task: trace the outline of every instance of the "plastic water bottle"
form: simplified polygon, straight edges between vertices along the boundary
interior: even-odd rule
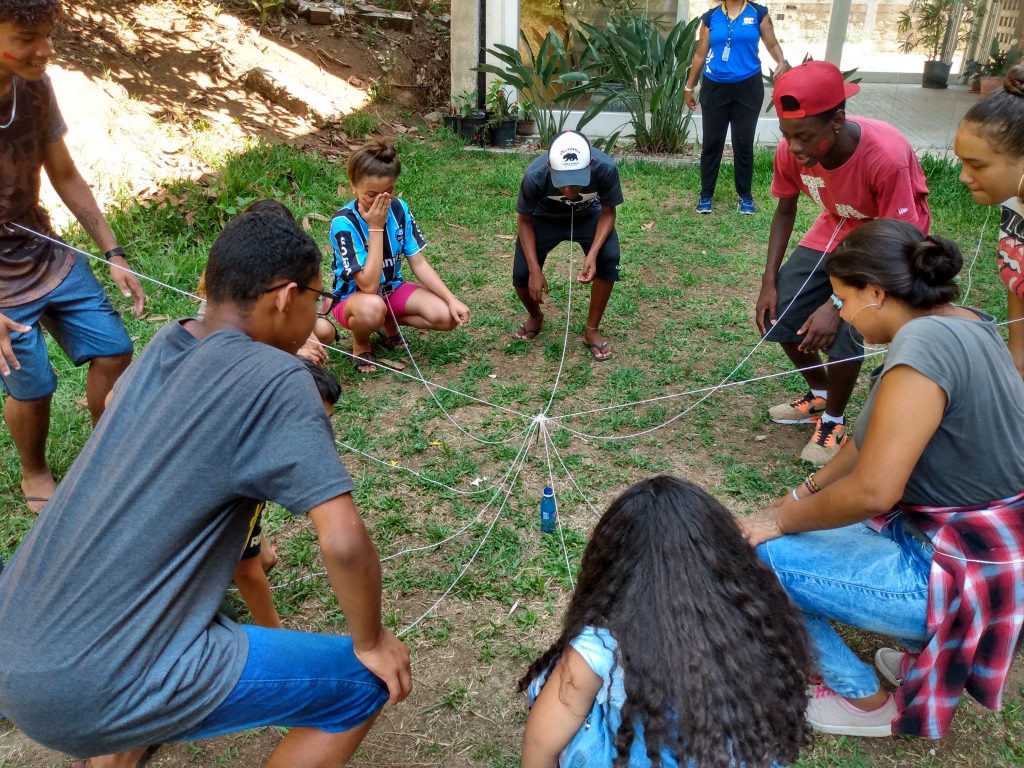
[[[552,487],[545,487],[540,506],[540,523],[542,533],[547,534],[554,532],[557,526],[557,511],[556,502]]]

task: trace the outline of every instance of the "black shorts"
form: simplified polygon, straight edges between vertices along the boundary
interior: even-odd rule
[[[832,287],[825,268],[827,254],[798,245],[782,266],[776,279],[777,298],[776,311],[778,321],[769,331],[766,337],[768,341],[784,343],[799,343],[804,339],[796,333],[813,312],[829,301],[832,294]],[[863,340],[860,333],[841,320],[836,337],[826,353],[831,357],[840,359],[853,357],[864,354]]]
[[[578,243],[586,255],[594,241],[599,214],[590,214],[585,216],[576,216],[572,222],[572,235],[570,239],[570,219],[566,217],[555,217],[536,215],[532,216],[532,224],[535,235],[538,261],[542,269],[549,252],[562,242],[570,241]],[[597,256],[595,271],[595,279],[614,281],[619,279],[620,245],[617,232],[613,229]],[[521,244],[517,237],[513,267],[513,287],[527,287],[529,279],[529,270]]]

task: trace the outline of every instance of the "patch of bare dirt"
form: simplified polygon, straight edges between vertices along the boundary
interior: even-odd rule
[[[367,27],[353,19],[333,25],[312,26],[290,12],[261,26],[248,3],[218,3],[205,0],[85,0],[68,5],[65,17],[54,35],[55,55],[49,71],[69,129],[67,141],[74,158],[103,206],[119,191],[143,197],[156,191],[165,177],[197,178],[210,169],[183,149],[199,129],[215,128],[222,146],[239,146],[250,137],[312,146],[338,157],[354,143],[337,124],[320,125],[246,88],[246,74],[258,66],[330,99],[340,116],[361,110],[372,112],[386,134],[409,132],[417,115],[448,98],[448,31],[445,17],[436,17],[427,11],[416,13],[409,31]],[[46,201],[58,225],[68,221],[51,190]]]

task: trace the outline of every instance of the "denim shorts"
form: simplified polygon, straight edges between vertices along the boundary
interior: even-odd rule
[[[353,654],[351,637],[317,634],[244,625],[249,641],[249,650],[243,673],[227,698],[199,724],[167,740],[177,742],[200,740],[260,726],[309,727],[332,733],[349,730],[365,722],[383,707],[389,698],[386,685],[362,665]]]
[[[49,293],[37,300],[23,305],[0,308],[0,313],[14,321],[32,327],[27,333],[10,332],[11,345],[20,365],[20,370],[11,369],[10,375],[1,378],[9,396],[21,401],[39,400],[49,397],[56,390],[57,378],[49,359],[43,327],[49,332],[77,367],[94,358],[132,355],[133,344],[119,316],[110,303],[102,287],[93,274],[84,257],[79,255],[65,279]]]
[[[776,279],[777,297],[776,310],[778,321],[768,332],[766,340],[781,343],[799,343],[804,339],[796,333],[813,313],[832,297],[832,286],[825,268],[826,256],[822,257],[822,252],[798,245],[782,266]],[[840,359],[855,357],[864,353],[863,340],[860,334],[851,326],[841,320],[835,339],[827,351],[829,357]]]

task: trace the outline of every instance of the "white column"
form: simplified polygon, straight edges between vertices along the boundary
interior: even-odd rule
[[[470,70],[478,64],[479,38],[479,0],[451,0],[450,45],[450,63],[451,91],[453,96],[470,90],[476,91],[477,73]]]
[[[851,0],[834,0],[831,11],[826,46],[825,59],[837,66],[840,65],[849,19]]]

